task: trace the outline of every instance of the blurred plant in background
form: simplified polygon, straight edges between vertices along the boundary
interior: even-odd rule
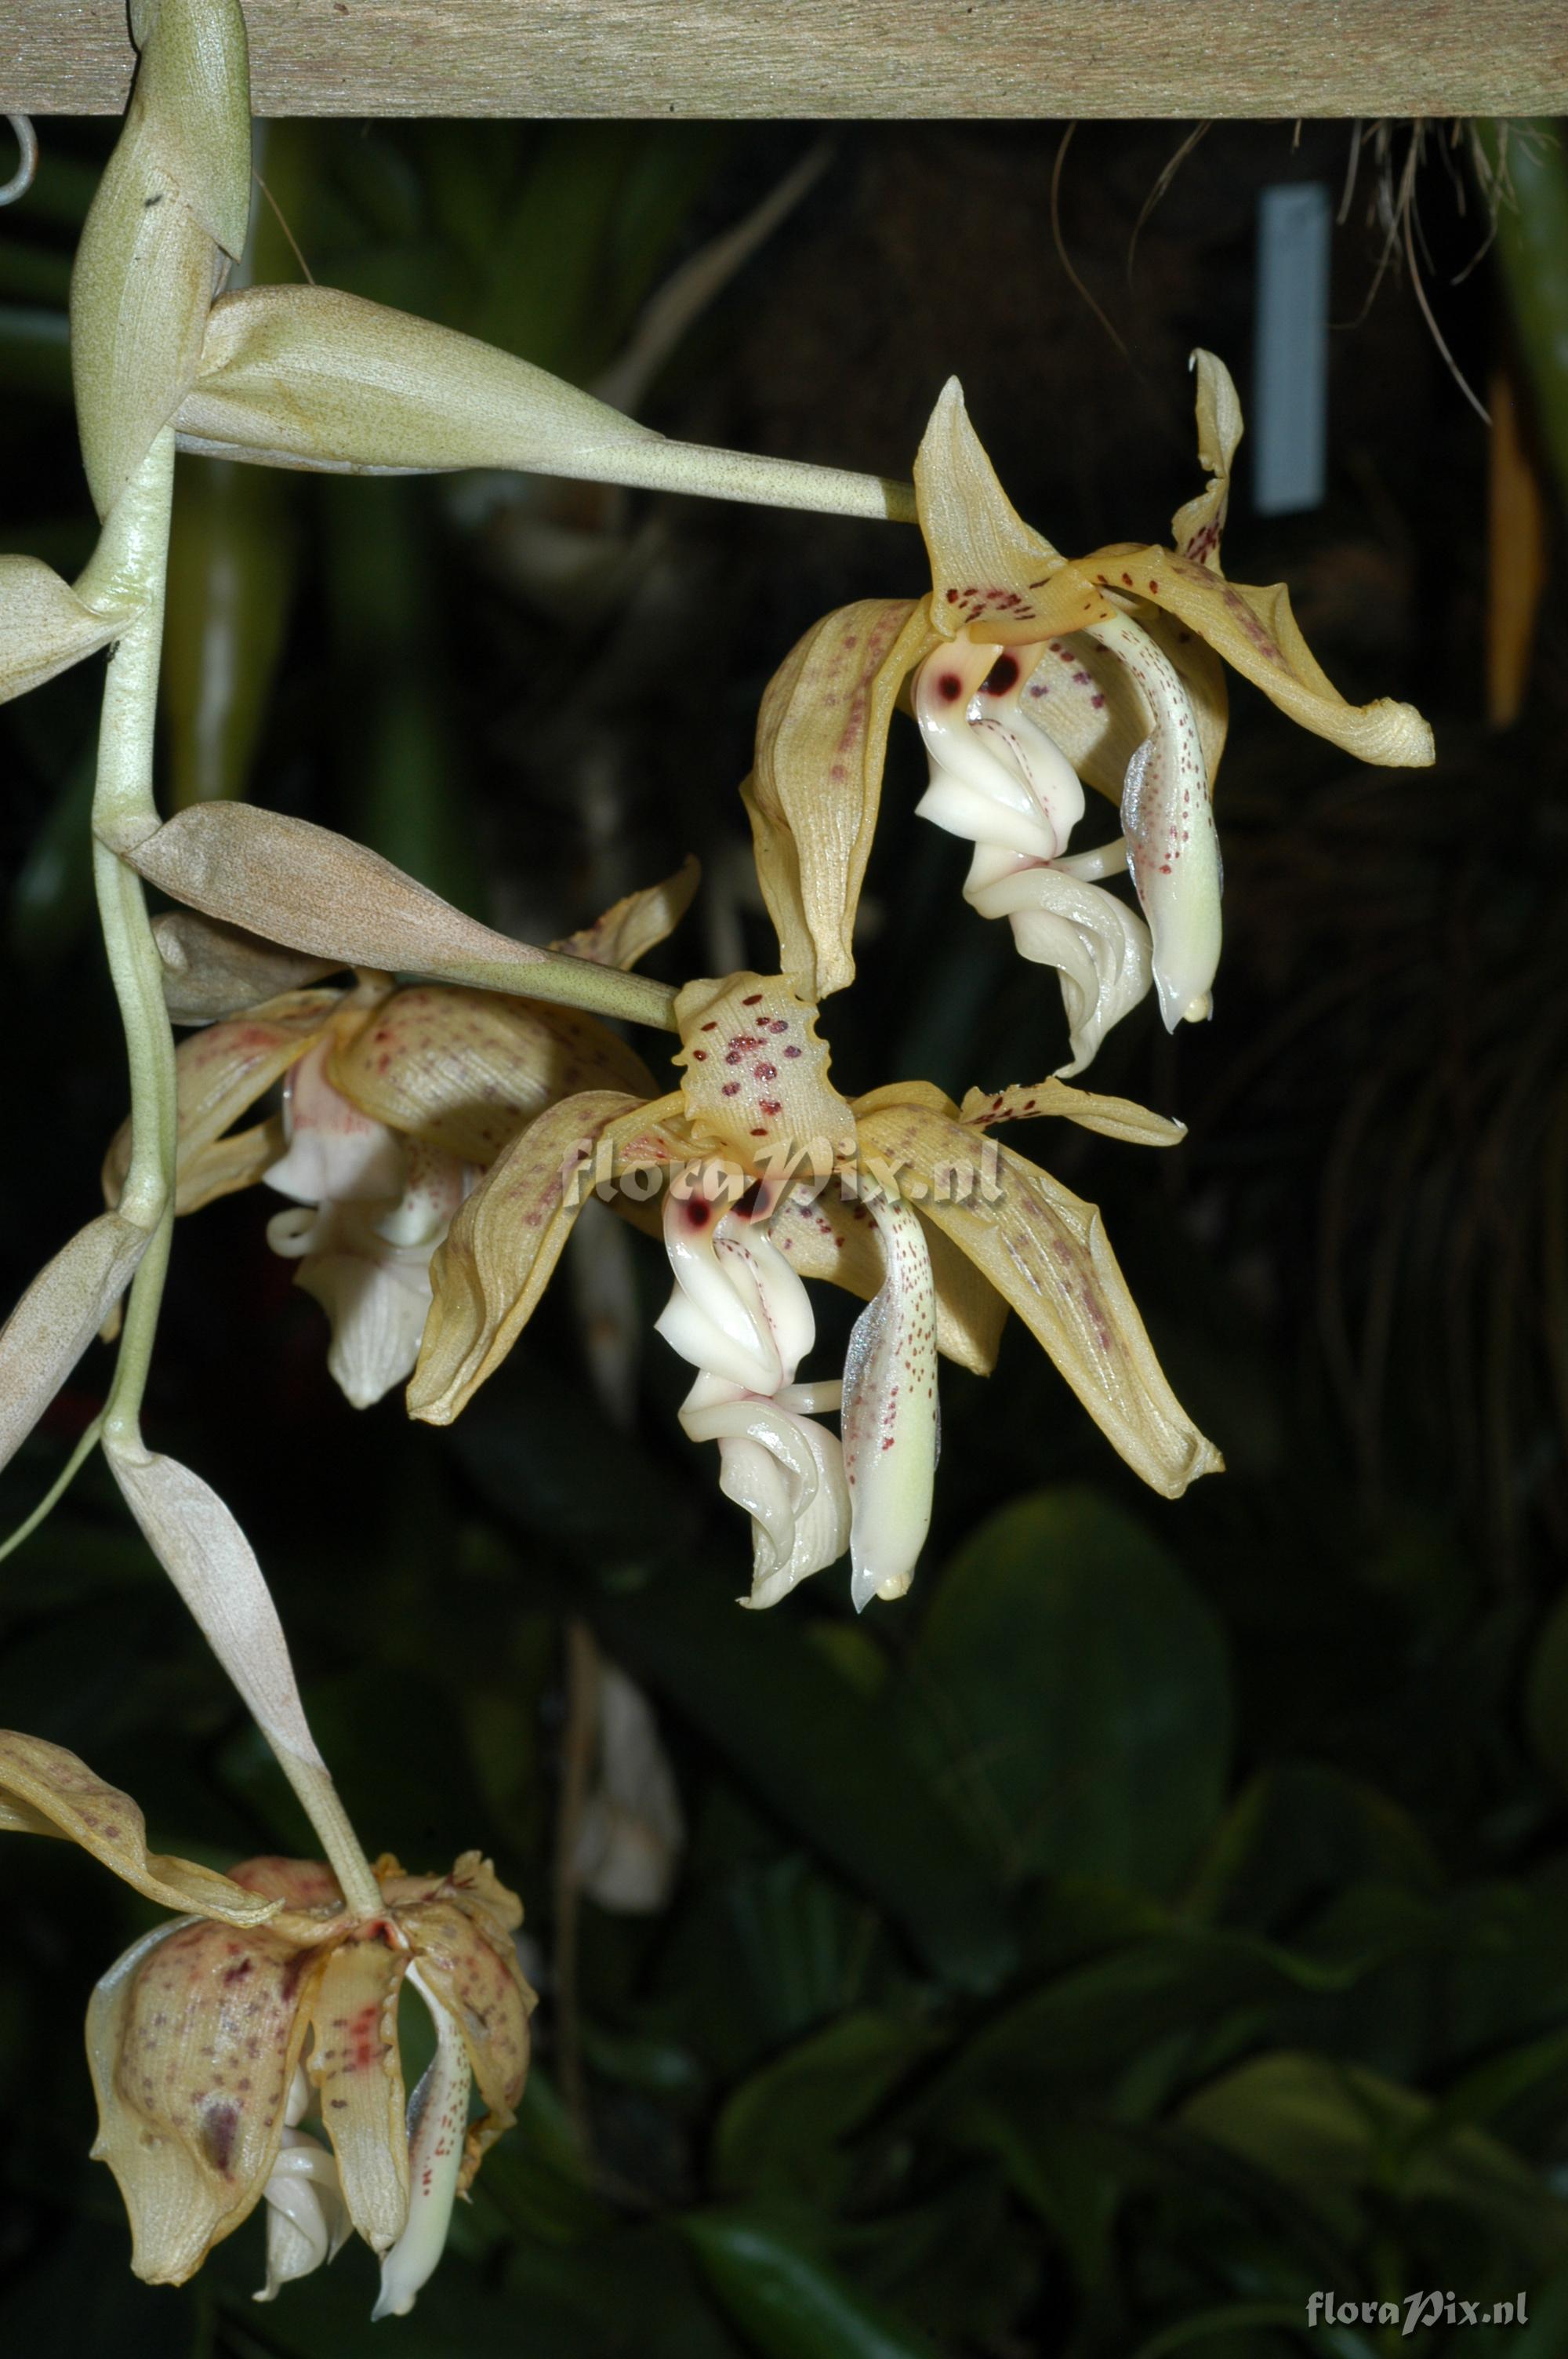
[[[1380,2351],[1373,2332],[1303,2337],[1307,2296],[1530,2288],[1530,2333],[1468,2331],[1464,2347],[1546,2353],[1568,2332],[1562,1622],[1550,1622],[1563,1445],[1554,1392],[1555,770],[1568,684],[1559,603],[1543,614],[1532,698],[1512,738],[1477,719],[1483,491],[1476,439],[1408,308],[1385,299],[1338,358],[1345,458],[1329,508],[1276,547],[1304,623],[1353,694],[1387,684],[1435,708],[1446,757],[1437,773],[1342,782],[1332,756],[1238,712],[1226,783],[1232,937],[1221,1044],[1128,1017],[1096,1083],[1194,1122],[1157,1206],[1097,1156],[1092,1170],[1162,1358],[1233,1472],[1177,1518],[1145,1501],[1025,1339],[946,1388],[932,1572],[909,1619],[871,1629],[810,1592],[761,1626],[731,1607],[734,1512],[675,1435],[682,1371],[636,1342],[658,1280],[595,1248],[449,1438],[351,1416],[329,1387],[316,1312],[294,1300],[243,1198],[183,1234],[150,1400],[171,1440],[234,1498],[268,1565],[346,1807],[406,1856],[481,1843],[528,1893],[539,2060],[413,2318],[383,2329],[412,2350],[903,2359],[910,2354]],[[206,462],[181,468],[167,657],[167,772],[180,801],[240,796],[350,830],[463,904],[533,940],[564,936],[710,832],[712,795],[744,769],[752,714],[781,647],[857,587],[885,591],[888,546],[871,528],[692,512],[515,477],[341,484]],[[650,412],[675,432],[862,464],[914,445],[935,373],[960,367],[976,413],[1033,424],[1015,387],[1055,386],[1083,461],[998,448],[1026,515],[1108,513],[1096,472],[1188,489],[1185,430],[1107,423],[1104,357],[1074,304],[1025,340],[1007,262],[1011,220],[1050,156],[1033,134],[868,134],[669,354]],[[681,260],[767,202],[806,144],[784,129],[272,125],[259,164],[310,272],[493,339],[588,384],[633,342],[646,297]],[[56,1849],[28,1846],[0,1961],[0,2342],[252,2355],[354,2352],[367,2334],[369,2277],[351,2255],[265,2312],[252,2257],[224,2245],[178,2298],[125,2275],[78,2043],[87,1983],[150,1919]],[[161,1842],[214,1864],[301,1840],[280,1777],[93,1469],[0,1578],[0,1722],[48,1725],[143,1799]],[[58,1235],[124,1110],[105,995],[82,947],[92,694],[80,674],[0,714],[14,794],[1,821],[13,863],[15,1103],[42,1110],[5,1176],[10,1291]],[[962,855],[911,820],[923,780],[914,732],[895,748],[854,1000],[834,1011],[846,1077],[1039,1071],[1043,983],[954,908]],[[65,268],[106,143],[52,125],[33,199],[0,226],[1,358],[22,546],[70,571],[87,556],[61,321]],[[1140,248],[1152,379],[1198,339],[1239,351],[1237,183],[1281,168],[1284,138],[1219,131],[1174,185]],[[1095,218],[1065,228],[1107,297],[1163,141],[1147,129],[1094,133]],[[736,805],[701,962],[770,963]],[[41,1489],[98,1405],[85,1371],[16,1463]],[[1486,354],[1497,333],[1476,277],[1453,338]],[[257,205],[258,281],[295,275]],[[1455,1305],[1495,1321],[1484,1387]]]

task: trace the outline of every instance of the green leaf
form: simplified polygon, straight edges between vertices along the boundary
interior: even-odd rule
[[[898,2315],[875,2303],[766,2216],[739,2210],[689,2214],[680,2223],[723,2310],[764,2359],[934,2359],[934,2346]]]
[[[1364,2068],[1306,2053],[1282,2051],[1257,2058],[1197,2093],[1182,2110],[1186,2125],[1281,2179],[1333,2227],[1348,2234],[1360,2215],[1364,2197],[1375,2188],[1405,2202],[1444,2201],[1500,2229],[1519,2252],[1541,2257],[1560,2256],[1568,2245],[1568,2207],[1513,2153],[1481,2129],[1445,2123],[1432,2101]]]
[[[1141,1525],[1087,1488],[1065,1488],[1019,1500],[981,1527],[942,1573],[903,1682],[906,1724],[941,1792],[1011,1883],[1046,1871],[1075,1872],[1158,1893],[1169,1892],[1188,1867],[1220,1809],[1229,1744],[1229,1691],[1223,1640],[1211,1614]]]
[[[1440,1872],[1434,1854],[1408,1813],[1368,1784],[1318,1764],[1288,1760],[1271,1764],[1249,1783],[1227,1811],[1186,1897],[1188,1907],[1204,1919],[1270,1929],[1298,1921],[1303,1910],[1343,1886],[1369,1879],[1431,1895],[1439,1888]]]
[[[850,2173],[840,2144],[941,2041],[933,2028],[868,2009],[848,2014],[756,2072],[731,2094],[718,2124],[712,2169],[715,2187],[721,2194],[792,2193],[827,2203]]]
[[[1224,2305],[1198,2312],[1164,2329],[1140,2346],[1134,2359],[1167,2359],[1167,2355],[1227,2335],[1274,2325],[1304,2332],[1305,2311],[1301,2303],[1253,2302]],[[1331,2346],[1346,2354],[1366,2353],[1368,2359],[1373,2359],[1374,2344],[1358,2335],[1347,2343],[1336,2340]]]
[[[935,1792],[903,1732],[877,1699],[859,1694],[782,1614],[749,1615],[720,1601],[683,1564],[629,1598],[600,1597],[590,1608],[607,1648],[638,1678],[672,1700],[697,1723],[773,1810],[892,1919],[945,1977],[968,1987],[994,1986],[1014,1955],[1014,1940],[982,1856]]]

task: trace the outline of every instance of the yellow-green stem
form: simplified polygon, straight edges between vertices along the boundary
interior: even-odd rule
[[[157,438],[107,521],[100,546],[77,587],[88,603],[133,615],[111,653],[105,681],[93,807],[95,889],[108,962],[125,1037],[130,1078],[132,1154],[118,1209],[152,1234],[129,1294],[114,1377],[98,1430],[112,1454],[141,1452],[140,1416],[172,1239],[178,1139],[175,1045],[163,990],[162,965],[149,922],[142,882],[114,848],[143,837],[159,821],[152,783],[175,450],[172,429]],[[383,1902],[369,1864],[325,1767],[269,1737],[276,1756],[302,1804],[351,1907],[362,1917],[379,1914]]]
[[[135,611],[110,654],[104,685],[93,808],[95,886],[105,949],[124,1034],[129,1071],[133,1147],[119,1208],[126,1218],[155,1233],[133,1286],[103,1428],[113,1441],[134,1443],[167,1266],[175,1177],[176,1082],[173,1036],[163,996],[160,965],[140,882],[109,846],[156,819],[153,759],[174,460],[173,432],[167,429],[155,440],[108,521],[98,551],[82,579],[82,595]]]
[[[334,1872],[349,1908],[362,1919],[376,1918],[384,1912],[384,1899],[366,1856],[341,1802],[329,1771],[321,1764],[307,1761],[278,1744],[272,1747],[322,1847],[323,1855]]]
[[[98,1444],[102,1435],[103,1420],[101,1416],[89,1426],[79,1440],[60,1474],[32,1513],[0,1543],[0,1562],[18,1549],[47,1518],[64,1495],[77,1473]]]

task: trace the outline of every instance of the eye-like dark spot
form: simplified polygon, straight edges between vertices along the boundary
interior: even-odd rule
[[[957,674],[946,673],[940,676],[937,682],[938,692],[945,701],[956,701],[961,693],[961,681]]]
[[[200,2132],[200,2144],[214,2168],[226,2174],[232,2152],[239,2121],[239,2107],[230,2100],[209,2104],[203,2114]]]
[[[982,692],[993,696],[1003,695],[1015,685],[1019,678],[1020,667],[1017,658],[1011,654],[1003,654],[992,667],[982,686]]]
[[[753,1180],[739,1197],[734,1207],[735,1212],[744,1218],[750,1218],[754,1214],[763,1184],[762,1179]]]
[[[706,1226],[711,1216],[711,1207],[703,1198],[689,1199],[686,1208],[687,1221],[693,1227],[700,1229]]]

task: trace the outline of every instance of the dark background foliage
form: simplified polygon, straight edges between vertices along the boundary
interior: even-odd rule
[[[274,1581],[319,1735],[365,1840],[424,1868],[477,1843],[526,1897],[538,2052],[520,2128],[494,2151],[414,2317],[380,2332],[410,2355],[527,2348],[541,2359],[999,2359],[1497,2349],[1538,2359],[1568,2344],[1566,1625],[1554,1594],[1566,1514],[1562,768],[1568,675],[1562,597],[1549,598],[1523,718],[1489,733],[1481,701],[1487,450],[1398,270],[1371,293],[1385,237],[1368,156],[1336,243],[1329,498],[1305,517],[1255,516],[1244,459],[1226,560],[1241,580],[1290,579],[1309,639],[1345,693],[1411,698],[1437,726],[1435,771],[1359,772],[1238,686],[1218,800],[1228,866],[1227,950],[1213,1026],[1167,1041],[1146,1007],[1111,1036],[1094,1079],[1187,1119],[1188,1144],[1158,1159],[1082,1135],[1024,1143],[1105,1212],[1167,1370],[1230,1468],[1175,1506],[1141,1493],[1016,1325],[989,1383],[947,1371],[935,1528],[912,1599],[854,1621],[838,1572],[758,1619],[737,1613],[746,1529],[673,1420],[684,1371],[649,1338],[629,1428],[595,1394],[571,1289],[558,1283],[509,1365],[449,1435],[346,1409],[325,1376],[322,1320],[265,1246],[259,1201],[229,1199],[182,1225],[148,1407],[149,1431],[232,1503]],[[655,966],[669,975],[774,963],[735,798],[763,683],[800,631],[833,603],[922,589],[919,543],[903,530],[505,482],[315,482],[182,462],[164,771],[175,797],[234,791],[354,831],[481,915],[542,940],[700,852],[705,896]],[[1201,341],[1249,378],[1256,195],[1271,180],[1345,176],[1346,126],[1214,126],[1132,235],[1174,141],[1170,125],[1079,129],[1061,173],[1061,238],[1128,351],[1096,321],[1052,241],[1056,125],[846,130],[808,195],[661,369],[646,414],[685,437],[901,473],[950,371],[1019,508],[1067,549],[1150,536],[1195,486],[1184,355]],[[765,193],[810,144],[802,127],[385,125],[273,125],[261,167],[316,277],[449,320],[587,382],[620,350],[651,287]],[[0,2349],[330,2359],[364,2348],[373,2276],[361,2247],[263,2310],[258,2221],[178,2294],[139,2288],[93,2129],[79,2026],[90,1984],[151,1915],[64,1845],[7,1845],[0,1984]],[[308,1842],[289,1797],[106,1484],[93,1469],[0,1578],[0,1719],[74,1747],[142,1799],[158,1846],[219,1861]],[[84,821],[97,685],[91,666],[0,713],[7,928],[0,1248],[8,1295],[96,1205],[96,1165],[123,1109],[114,1016],[89,918]],[[964,848],[913,822],[920,757],[898,722],[854,987],[826,1016],[845,1088],[921,1073],[954,1091],[1039,1077],[1063,1054],[1055,988],[958,900]],[[91,539],[69,408],[62,311],[70,247],[108,128],[48,125],[37,191],[0,229],[6,544],[79,564]],[[581,1625],[654,1699],[691,1835],[670,1908],[619,1918],[571,1896],[560,1864],[568,1628]],[[1419,180],[1431,296],[1459,363],[1483,386],[1509,338],[1477,217],[1435,136]],[[1304,2330],[1307,2295],[1395,2299],[1434,2286],[1482,2303],[1529,2290],[1530,2330]],[[12,1520],[50,1480],[106,1380],[94,1353],[9,1477]],[[232,661],[237,690],[216,724],[195,693],[204,656]],[[668,1282],[656,1247],[633,1240],[643,1333]],[[297,268],[264,211],[256,276]]]

